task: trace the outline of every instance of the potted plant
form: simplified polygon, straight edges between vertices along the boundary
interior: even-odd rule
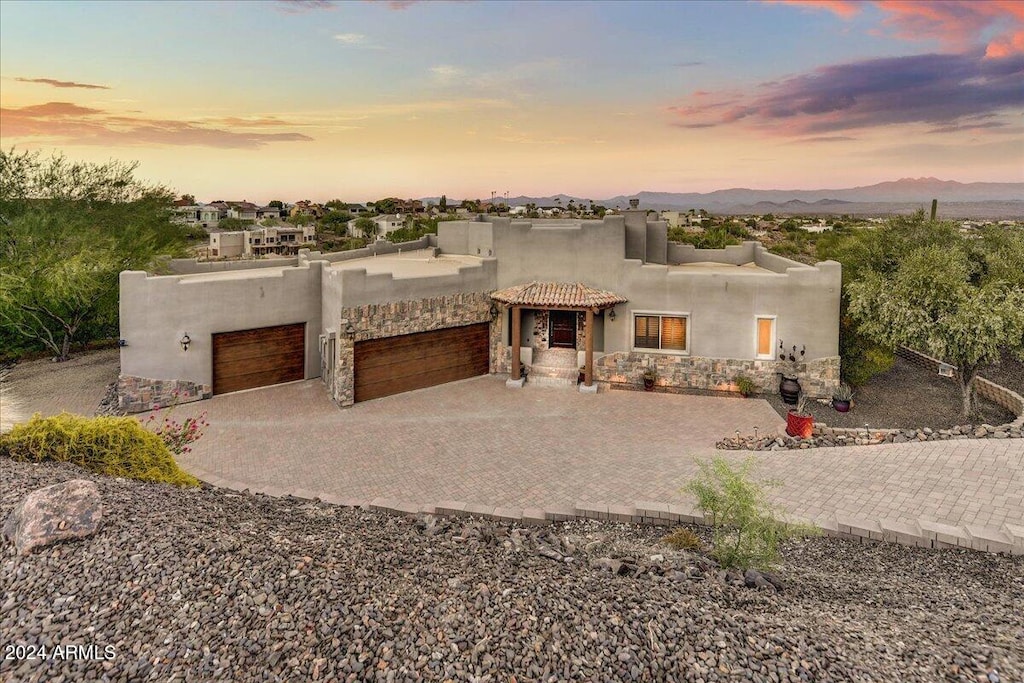
[[[737,389],[743,397],[748,397],[754,394],[757,388],[755,383],[751,378],[744,375],[736,377],[735,382]]]
[[[653,391],[657,377],[657,373],[653,367],[648,367],[643,372],[642,376],[644,388],[647,391]]]
[[[583,384],[585,381],[585,366],[580,366],[578,373],[578,384]]]
[[[798,400],[796,407],[789,410],[787,414],[787,422],[786,433],[791,436],[802,438],[810,438],[813,433],[814,420],[812,415],[806,412],[806,398],[802,393]]]
[[[838,412],[846,413],[850,410],[853,394],[851,387],[845,383],[841,383],[833,393],[832,402],[833,408]]]
[[[796,405],[801,394],[801,388],[798,378],[798,361],[797,346],[793,346],[791,351],[787,352],[781,339],[779,348],[783,351],[779,354],[781,379],[779,389],[783,402],[788,405]],[[806,345],[799,352],[800,363],[803,359],[806,351]]]

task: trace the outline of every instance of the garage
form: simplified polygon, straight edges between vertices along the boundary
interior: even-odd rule
[[[305,347],[305,323],[295,324],[213,334],[213,394],[220,394],[304,379]]]
[[[472,325],[372,340],[356,343],[354,351],[354,401],[359,402],[489,373],[489,323]]]

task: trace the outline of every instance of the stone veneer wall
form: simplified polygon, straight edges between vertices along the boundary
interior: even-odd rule
[[[780,362],[772,360],[753,360],[723,359],[634,352],[619,352],[603,356],[595,361],[595,379],[611,384],[641,384],[643,371],[652,366],[657,374],[656,385],[709,390],[736,391],[735,378],[741,375],[751,378],[760,390],[767,393],[777,393],[779,384]],[[796,372],[806,396],[829,398],[840,382],[840,357],[829,357],[796,364]]]
[[[158,406],[164,407],[174,404],[188,403],[212,397],[212,387],[182,380],[155,379],[123,375],[118,378],[116,389],[118,410],[127,413],[137,413],[151,410]]]
[[[354,404],[354,346],[356,342],[487,322],[491,323],[490,338],[492,368],[494,363],[496,341],[500,343],[501,315],[494,321],[490,315],[491,300],[487,292],[475,293],[463,293],[417,300],[409,300],[342,308],[339,328],[344,330],[350,322],[356,330],[354,340],[341,333],[336,342],[337,354],[333,386],[328,382],[334,401],[345,408]]]
[[[535,309],[534,314],[533,343],[531,344],[532,348],[539,351],[549,349],[549,311],[544,309]]]

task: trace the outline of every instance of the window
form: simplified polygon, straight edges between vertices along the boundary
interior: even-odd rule
[[[666,315],[636,314],[634,318],[634,348],[641,349],[652,349],[686,353],[688,349],[688,315]]]
[[[756,337],[756,357],[759,359],[772,359],[775,345],[775,316],[757,316],[756,321],[755,335]]]

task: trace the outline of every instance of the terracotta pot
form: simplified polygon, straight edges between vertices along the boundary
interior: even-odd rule
[[[814,420],[812,415],[801,415],[790,409],[787,415],[787,422],[786,433],[791,436],[807,439],[813,435],[813,430]]]
[[[799,382],[796,378],[790,377],[783,375],[782,379],[780,383],[779,391],[783,401],[787,405],[797,405],[801,389]]]
[[[844,413],[849,411],[851,406],[851,401],[842,401],[837,399],[833,399],[832,404],[833,408],[838,412]]]

